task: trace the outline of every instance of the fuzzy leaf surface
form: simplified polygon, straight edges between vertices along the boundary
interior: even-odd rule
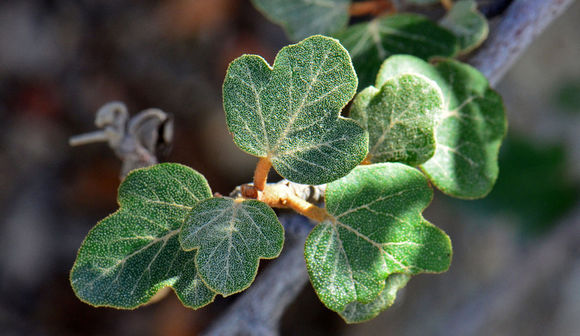
[[[334,33],[346,27],[349,19],[349,12],[350,0],[294,0],[290,1],[286,0],[252,0],[253,5],[262,12],[267,17],[274,22],[280,24],[284,29],[291,40],[297,41],[312,35],[318,34],[329,35]]]
[[[479,71],[468,65],[452,60],[445,60],[433,66],[415,57],[402,55],[389,58],[381,68],[377,82],[385,81],[402,73],[418,73],[434,80],[442,90],[444,99],[444,107],[438,118],[438,125],[436,129],[436,150],[434,156],[422,165],[422,169],[437,188],[448,195],[460,198],[471,199],[484,197],[491,191],[499,173],[498,162],[499,149],[507,129],[507,123],[503,104],[500,95],[490,88],[487,80]]]
[[[384,289],[376,299],[369,303],[361,303],[356,301],[348,304],[343,311],[338,314],[349,324],[365,322],[374,318],[393,304],[397,296],[397,292],[407,284],[411,277],[405,274],[393,274],[387,278]]]
[[[481,45],[488,35],[489,31],[487,20],[477,9],[477,3],[472,0],[462,0],[454,3],[452,8],[439,23],[454,33],[457,37],[460,48],[462,54],[468,53]]]
[[[297,44],[285,47],[279,52],[272,69],[262,57],[254,55],[243,55],[230,64],[223,87],[224,106],[228,127],[238,147],[252,155],[269,158],[275,170],[286,179],[303,184],[323,184],[337,179],[345,175],[363,160],[368,150],[368,135],[354,120],[339,117],[339,113],[355,94],[357,85],[356,75],[347,52],[337,40],[322,36],[313,36]]]
[[[275,213],[269,206],[262,202],[254,200],[237,201],[227,198],[212,198],[201,202],[194,208],[186,219],[180,235],[181,246],[186,250],[198,249],[195,261],[199,274],[207,285],[213,290],[225,296],[239,292],[250,286],[257,273],[260,258],[276,258],[281,251],[284,240],[284,234],[283,229]]]
[[[451,32],[422,16],[414,14],[400,14],[375,19],[369,22],[353,25],[336,35],[351,55],[358,77],[360,91],[375,81],[379,68],[385,59],[394,54],[410,54],[426,60],[434,56],[444,57],[454,56],[458,49],[456,38]]]
[[[448,268],[451,260],[451,243],[447,235],[422,217],[421,213],[432,200],[432,192],[424,175],[416,169],[400,163],[383,163],[357,167],[349,175],[328,185],[325,196],[326,208],[330,218],[317,225],[308,236],[305,246],[305,256],[309,275],[314,288],[322,302],[330,309],[339,312],[343,311],[349,303],[356,301],[363,303],[369,303],[376,299],[385,286],[385,280],[393,273],[415,274],[425,272],[442,272]]]
[[[205,177],[190,168],[177,164],[165,163],[131,172],[119,187],[118,200],[120,209],[97,224],[89,233],[80,248],[70,276],[72,287],[78,297],[83,301],[91,305],[130,309],[146,303],[160,288],[171,286],[183,304],[192,308],[199,308],[213,301],[215,293],[205,286],[196,271],[194,263],[195,252],[187,252],[182,250],[178,240],[178,234],[184,219],[191,209],[202,200],[212,196]]]
[[[435,83],[424,76],[411,74],[405,74],[392,78],[382,84],[379,89],[371,86],[360,92],[354,100],[351,110],[350,117],[359,122],[369,133],[369,152],[367,157],[372,163],[385,162],[401,162],[413,166],[419,165],[432,157],[435,151],[434,117],[439,114],[443,100],[441,91]]]

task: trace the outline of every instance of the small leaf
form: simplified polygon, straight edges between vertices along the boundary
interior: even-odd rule
[[[230,64],[223,87],[224,105],[228,127],[238,147],[252,155],[260,157],[268,157],[279,174],[291,181],[304,184],[323,184],[337,179],[345,175],[363,160],[368,150],[368,135],[356,122],[338,116],[341,110],[355,94],[357,83],[356,76],[347,52],[336,39],[320,36],[313,36],[297,44],[285,47],[279,52],[272,69],[261,57],[254,55],[241,56]]]
[[[451,260],[451,246],[449,238],[445,233],[425,220],[420,213],[432,200],[432,191],[423,175],[418,170],[399,163],[383,163],[357,167],[349,175],[328,185],[325,196],[327,211],[331,217],[316,226],[308,236],[305,246],[305,257],[311,281],[321,301],[332,310],[340,312],[351,302],[371,303],[385,287],[385,279],[394,273],[416,274],[423,272],[442,272],[448,268]]]
[[[377,78],[377,83],[402,73],[418,73],[434,80],[442,90],[444,99],[444,107],[438,118],[438,125],[436,129],[436,151],[433,157],[422,165],[422,169],[437,188],[448,195],[460,198],[470,199],[483,197],[491,191],[499,173],[497,161],[499,149],[506,132],[507,124],[503,104],[500,96],[490,88],[488,82],[482,74],[471,66],[452,60],[445,60],[433,66],[415,57],[402,55],[392,57],[384,63]]]
[[[212,198],[201,202],[193,209],[185,221],[180,237],[181,246],[186,250],[198,249],[195,261],[199,274],[207,285],[213,290],[225,296],[239,292],[249,287],[257,273],[260,257],[269,259],[277,257],[281,251],[284,240],[284,234],[283,229],[275,213],[269,206],[262,202],[254,200],[248,200],[240,201],[227,198]]]
[[[393,304],[396,298],[398,290],[404,287],[410,279],[410,276],[405,274],[393,274],[387,278],[384,289],[378,297],[374,301],[365,304],[356,301],[348,304],[343,311],[338,314],[348,323],[358,323],[365,322],[374,318]]]
[[[488,35],[489,29],[486,18],[477,9],[477,3],[472,0],[462,0],[454,3],[452,8],[439,23],[454,33],[458,39],[461,52],[459,53],[464,54],[468,53],[481,45]]]
[[[266,17],[282,26],[291,40],[298,41],[311,35],[320,34],[328,35],[336,32],[346,27],[349,19],[349,12],[350,0],[294,0],[290,1],[286,0],[252,0],[253,5],[262,12]]]
[[[456,38],[451,32],[422,16],[413,14],[400,14],[378,18],[366,23],[362,23],[351,26],[336,36],[350,53],[358,76],[360,90],[372,84],[383,61],[390,56],[396,54],[410,54],[426,60],[434,56],[444,57],[449,56],[454,56],[458,48]]]
[[[177,164],[160,164],[152,167],[136,170],[130,173],[120,186],[118,197],[120,209],[97,224],[88,234],[79,251],[70,276],[73,289],[81,300],[92,305],[120,308],[134,308],[147,302],[161,288],[171,286],[184,305],[193,308],[199,308],[213,301],[215,295],[199,278],[194,265],[195,252],[186,252],[181,249],[177,237],[184,219],[189,212],[199,201],[211,197],[211,192],[204,177],[190,168]]]
[[[389,79],[378,89],[372,86],[359,93],[355,99],[349,116],[358,122],[369,131],[369,153],[367,157],[372,163],[385,162],[402,162],[414,166],[423,163],[433,156],[435,149],[434,118],[442,107],[442,96],[441,91],[435,83],[423,76],[406,74]]]

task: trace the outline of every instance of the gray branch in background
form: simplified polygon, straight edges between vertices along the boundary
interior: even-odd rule
[[[205,335],[245,335],[254,333],[260,335],[279,335],[279,321],[281,314],[299,292],[301,287],[307,283],[307,274],[305,270],[300,271],[299,267],[288,269],[289,265],[303,265],[303,244],[288,244],[283,251],[283,255],[268,268],[267,275],[260,276],[248,291],[217,321],[208,330]],[[492,86],[498,83],[507,71],[537,36],[571,4],[574,0],[516,0],[508,9],[504,17],[497,28],[492,31],[489,39],[469,62],[477,68],[488,77]],[[296,231],[303,237],[296,237],[297,241],[305,241],[308,232]],[[280,296],[280,289],[288,288],[286,295]],[[248,330],[246,326],[251,326],[256,329]],[[534,277],[529,277],[528,281],[533,281]],[[238,329],[230,327],[245,326]],[[290,277],[291,271],[295,273]]]
[[[491,33],[489,38],[469,61],[469,63],[480,70],[488,79],[492,87],[498,84],[505,74],[540,33],[572,4],[575,0],[516,0],[509,6],[497,28]]]

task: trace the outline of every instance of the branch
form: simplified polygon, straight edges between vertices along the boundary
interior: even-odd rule
[[[505,15],[500,23],[477,53],[468,62],[480,70],[489,80],[491,86],[495,86],[502,79],[505,74],[539,34],[572,4],[574,0],[516,0],[508,8]]]
[[[170,115],[158,109],[148,109],[142,111],[130,119],[126,106],[119,102],[110,102],[101,107],[96,114],[95,124],[100,130],[74,136],[69,139],[69,145],[74,146],[84,145],[92,143],[107,142],[123,163],[120,178],[123,179],[131,170],[158,164],[157,154],[170,146],[173,135],[173,120]]]
[[[291,303],[303,285],[307,283],[307,273],[304,267],[303,254],[303,244],[309,232],[298,230],[295,245],[288,242],[282,255],[261,275],[250,289],[218,320],[213,324],[206,334],[211,335],[237,335],[244,334],[275,335],[279,333],[278,326],[279,320],[287,305]],[[475,56],[471,58],[470,63],[477,68],[489,79],[492,86],[498,83],[506,72],[515,62],[537,35],[541,32],[569,6],[573,0],[516,0],[508,9],[505,16],[497,28],[492,33],[489,39]]]

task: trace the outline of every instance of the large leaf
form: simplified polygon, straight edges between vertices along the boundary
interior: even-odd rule
[[[359,93],[353,103],[350,116],[369,131],[369,153],[367,157],[372,163],[383,162],[402,162],[414,166],[423,163],[433,156],[435,149],[434,118],[442,108],[442,96],[441,91],[435,83],[423,76],[411,74],[404,74],[390,79],[377,88],[371,86]]]
[[[477,3],[472,0],[462,0],[454,3],[452,8],[440,22],[442,26],[447,28],[457,36],[461,52],[463,54],[467,53],[481,45],[488,35],[489,29],[486,18],[477,9]]]
[[[436,187],[445,193],[454,197],[470,199],[483,197],[490,192],[498,176],[498,166],[497,161],[499,149],[506,132],[507,124],[503,104],[500,96],[490,88],[488,82],[482,74],[471,66],[452,60],[445,60],[433,66],[413,56],[394,56],[385,62],[377,78],[377,83],[385,81],[394,76],[404,73],[419,73],[434,80],[442,90],[444,99],[444,107],[439,116],[436,131],[436,151],[433,157],[422,165],[423,170]]]
[[[297,41],[312,35],[319,34],[330,35],[346,27],[349,17],[349,12],[350,0],[294,0],[290,1],[286,0],[251,0],[255,7],[271,20],[279,24],[284,28],[290,39]]]
[[[445,233],[425,220],[420,213],[432,200],[432,191],[423,174],[414,168],[398,163],[384,163],[358,167],[345,177],[328,185],[325,196],[327,211],[331,217],[317,225],[308,236],[305,246],[305,256],[310,279],[321,301],[332,310],[340,312],[351,302],[371,303],[384,288],[387,277],[394,273],[416,274],[423,272],[442,272],[448,268],[451,260],[451,246],[449,238]]]
[[[97,224],[88,234],[79,251],[70,276],[73,289],[81,300],[94,306],[108,306],[118,308],[134,308],[145,303],[161,288],[171,286],[183,304],[192,308],[198,308],[211,302],[215,295],[199,278],[194,263],[195,252],[186,252],[181,249],[178,239],[178,234],[184,219],[191,209],[202,200],[211,197],[210,189],[204,177],[190,168],[176,164],[161,164],[152,167],[136,170],[130,173],[120,186],[118,197],[120,209]]]
[[[243,55],[230,64],[223,87],[224,105],[228,127],[238,147],[252,155],[269,158],[278,173],[289,180],[304,184],[323,184],[342,177],[363,160],[368,149],[368,135],[356,122],[338,116],[341,110],[355,94],[357,83],[356,76],[347,52],[336,39],[320,36],[313,36],[295,45],[287,46],[280,51],[271,69],[262,57],[254,55]]]
[[[387,278],[384,289],[376,299],[369,303],[364,304],[356,301],[348,304],[343,311],[338,314],[348,323],[358,323],[365,322],[379,315],[383,311],[390,307],[394,302],[396,298],[398,290],[404,287],[410,279],[410,276],[405,274],[393,274]]]
[[[372,84],[383,61],[390,56],[396,54],[410,54],[426,60],[434,56],[446,57],[455,55],[458,48],[456,38],[451,32],[422,16],[413,14],[399,14],[392,16],[388,16],[375,19],[369,22],[357,24],[336,35],[350,53],[358,76],[360,90]]]
[[[195,262],[200,275],[206,284],[213,290],[225,296],[239,292],[250,286],[257,273],[260,258],[276,258],[281,251],[284,240],[283,229],[274,211],[265,203],[255,200],[235,200],[227,198],[212,198],[201,202],[191,212],[185,221],[180,237],[181,246],[186,250],[198,249]]]

